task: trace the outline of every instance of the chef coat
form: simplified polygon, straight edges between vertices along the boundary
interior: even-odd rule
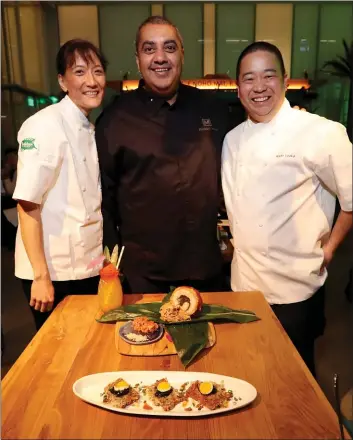
[[[352,146],[342,125],[311,113],[293,110],[286,99],[280,110],[273,120],[267,123],[254,123],[249,119],[228,133],[224,141],[222,157],[222,182],[226,206],[235,245],[231,271],[231,290],[261,290],[270,304],[295,303],[306,299],[313,295],[326,279],[327,270],[320,274],[323,257],[322,245],[328,240],[334,217],[336,194],[344,211],[352,211]]]
[[[18,134],[19,146],[17,180],[13,198],[32,202],[41,205],[41,216],[43,228],[44,251],[51,278],[56,281],[82,279],[97,275],[99,268],[91,269],[86,268],[92,260],[102,254],[102,223],[100,177],[93,125],[67,95],[63,100],[40,111],[25,121]],[[33,270],[24,247],[19,225],[16,241],[15,258],[15,275],[22,279],[33,279]]]

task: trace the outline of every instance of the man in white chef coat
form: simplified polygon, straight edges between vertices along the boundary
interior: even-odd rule
[[[316,115],[292,109],[285,97],[287,79],[282,56],[277,47],[266,42],[255,42],[246,48],[239,57],[237,68],[237,78],[239,97],[248,114],[248,119],[228,133],[224,141],[222,157],[222,182],[226,206],[235,246],[232,264],[231,282],[232,290],[261,290],[310,370],[315,376],[314,351],[314,339],[323,332],[324,315],[323,286],[327,276],[327,269],[336,249],[352,226],[352,147],[344,126]],[[332,229],[336,195],[342,208]]]

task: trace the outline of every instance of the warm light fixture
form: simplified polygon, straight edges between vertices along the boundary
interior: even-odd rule
[[[199,89],[218,90],[233,90],[238,89],[235,80],[231,79],[207,79],[203,78],[201,79],[194,79],[182,80],[183,84],[199,88]],[[303,88],[307,89],[310,87],[308,80],[302,79],[289,79],[288,82],[288,89],[293,90],[299,90]],[[126,91],[137,89],[139,81],[137,80],[124,80],[122,86],[122,90]]]

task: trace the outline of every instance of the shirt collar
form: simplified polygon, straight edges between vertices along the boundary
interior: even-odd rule
[[[185,87],[180,81],[178,88],[178,94],[175,103],[171,105],[167,102],[167,99],[156,94],[152,91],[145,88],[145,81],[141,78],[137,91],[138,95],[142,101],[146,103],[150,103],[154,106],[161,107],[165,104],[169,105],[171,108],[175,106],[180,104],[184,99],[185,95]]]
[[[67,94],[60,102],[60,103],[64,108],[65,116],[68,116],[68,119],[72,121],[77,125],[82,126],[85,128],[90,128],[91,125],[89,120],[88,119],[84,114],[77,106],[69,97]]]

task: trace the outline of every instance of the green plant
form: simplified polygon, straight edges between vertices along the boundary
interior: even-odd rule
[[[345,39],[343,40],[344,52],[344,56],[337,56],[336,59],[325,62],[322,70],[334,76],[340,77],[344,77],[349,78],[350,82],[350,89],[348,109],[347,126],[347,130],[349,138],[353,143],[353,40],[349,46]],[[329,67],[334,70],[323,70]]]

